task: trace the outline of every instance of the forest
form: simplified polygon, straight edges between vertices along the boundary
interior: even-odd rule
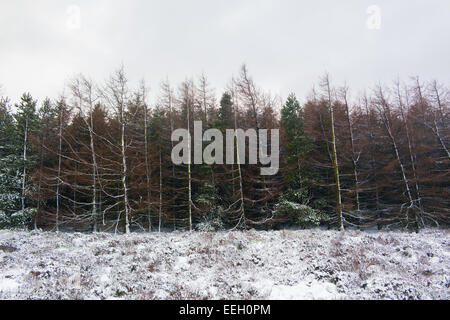
[[[447,227],[450,221],[449,87],[435,81],[422,82],[418,77],[378,85],[362,93],[353,92],[347,85],[334,84],[328,74],[311,83],[313,88],[303,104],[293,92],[284,100],[259,87],[244,64],[236,77],[231,78],[224,93],[217,93],[204,73],[174,86],[166,79],[157,89],[149,90],[143,80],[137,88],[131,88],[123,66],[103,82],[96,82],[83,75],[73,77],[62,96],[38,102],[27,92],[16,103],[2,96],[0,107],[0,228],[24,228],[57,231],[110,232],[119,233],[175,231],[201,231],[327,227],[340,229],[395,228],[417,231],[426,227]],[[214,128],[224,132],[228,129],[280,129],[280,171],[274,176],[260,176],[261,164],[173,164],[171,154],[174,144],[170,136],[175,129],[184,128],[193,132],[194,121],[201,121],[204,129]]]

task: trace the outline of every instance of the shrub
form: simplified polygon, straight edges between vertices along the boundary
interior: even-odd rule
[[[280,198],[274,209],[276,214],[281,214],[290,216],[294,216],[295,221],[299,226],[304,228],[313,227],[317,227],[322,223],[327,221],[327,217],[322,210],[314,208],[309,205],[310,199],[307,190],[303,188],[295,190],[291,190],[282,196]]]
[[[225,228],[222,218],[223,208],[219,205],[220,199],[218,192],[217,186],[209,183],[205,183],[200,189],[197,197],[196,198],[196,204],[204,210],[204,214],[201,222],[196,225],[196,230],[203,232],[212,232],[222,230]]]
[[[196,230],[197,230],[201,232],[212,232],[219,231],[224,229],[224,225],[221,218],[220,217],[216,217],[211,219],[206,219],[202,222],[198,224],[197,223]]]
[[[319,226],[322,222],[326,221],[326,216],[320,211],[312,208],[306,205],[288,201],[286,200],[281,200],[275,207],[276,212],[290,215],[294,215],[297,224],[302,227],[314,227]]]
[[[19,228],[19,229],[28,227],[32,222],[33,217],[37,209],[31,208],[27,208],[25,209],[14,213],[9,215],[4,212],[5,211],[0,211],[0,229],[14,229]]]

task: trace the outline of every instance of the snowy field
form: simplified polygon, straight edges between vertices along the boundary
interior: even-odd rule
[[[371,233],[352,231],[341,233],[334,231],[306,230],[300,231],[197,233],[144,234],[120,235],[0,231],[0,299],[446,299],[450,299],[450,232],[442,230],[426,230],[419,234],[392,232]]]

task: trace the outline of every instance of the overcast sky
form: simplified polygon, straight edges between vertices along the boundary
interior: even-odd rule
[[[167,77],[175,84],[189,77],[196,76],[204,71],[219,93],[233,75],[238,73],[240,65],[245,62],[257,83],[262,87],[285,97],[291,90],[304,98],[321,74],[328,70],[336,86],[345,82],[356,91],[379,82],[390,82],[399,76],[404,79],[418,74],[423,80],[436,79],[448,84],[450,79],[450,0],[372,0],[327,0],[311,1],[289,0],[182,0],[175,1],[121,0],[72,1],[52,0],[0,0],[0,81],[2,93],[16,101],[24,91],[30,91],[35,98],[58,97],[70,77],[80,72],[97,80],[103,80],[123,62],[132,84],[144,77],[154,93],[158,91],[161,80]],[[367,10],[372,4],[381,10],[381,24],[377,30],[376,10],[368,14]],[[77,7],[81,11],[78,24]]]

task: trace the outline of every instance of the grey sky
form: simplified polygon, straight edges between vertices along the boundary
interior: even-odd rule
[[[345,81],[356,91],[380,81],[389,82],[399,76],[404,79],[417,74],[423,79],[436,79],[448,84],[450,72],[450,0],[413,1],[409,0],[351,0],[345,1],[327,0],[311,1],[289,0],[194,0],[187,1],[109,0],[86,1],[36,0],[2,1],[0,3],[0,82],[3,93],[16,101],[23,91],[30,91],[35,98],[56,97],[62,92],[65,82],[73,75],[80,72],[97,80],[103,80],[123,62],[130,79],[136,82],[144,76],[153,93],[159,91],[159,82],[167,76],[174,85],[186,78],[205,72],[219,93],[233,75],[237,73],[241,64],[245,62],[257,83],[266,89],[285,97],[292,90],[303,98],[310,90],[312,85],[324,71],[329,71],[335,84],[341,84]],[[366,10],[371,5],[377,5],[381,10],[381,29],[372,31],[365,25],[368,17]],[[81,28],[71,28],[67,9],[71,4],[81,8]]]

